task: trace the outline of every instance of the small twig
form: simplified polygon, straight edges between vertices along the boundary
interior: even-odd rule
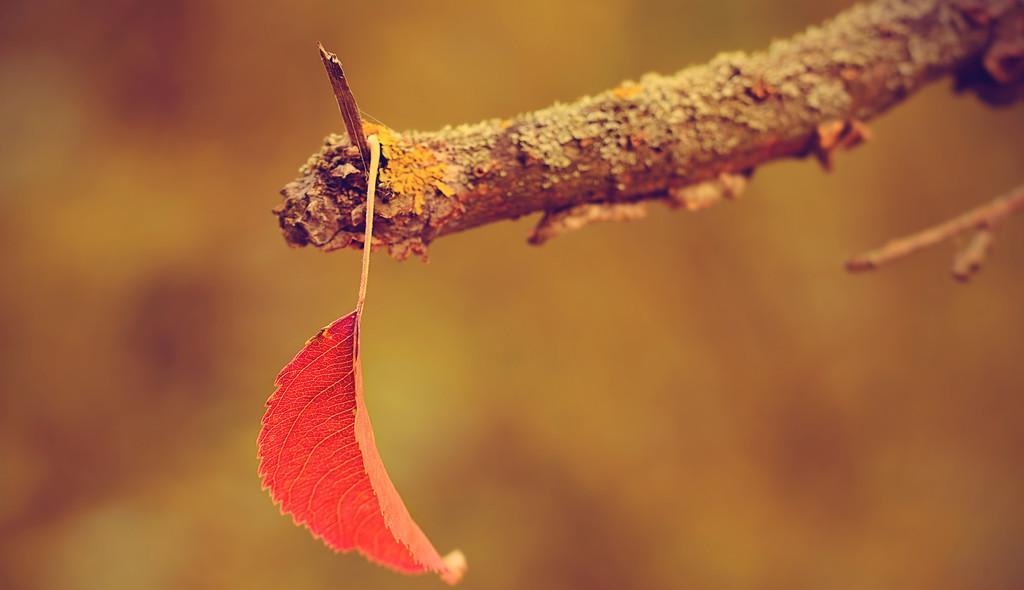
[[[753,171],[751,170],[740,174],[722,173],[715,179],[679,188],[669,188],[666,202],[670,208],[677,208],[682,207],[689,211],[699,211],[710,207],[723,200],[733,200],[739,197],[745,188],[749,178]]]
[[[1009,193],[998,198],[987,204],[967,212],[957,217],[940,224],[908,236],[890,241],[881,247],[850,259],[845,265],[848,270],[854,272],[871,270],[920,250],[934,245],[973,229],[989,229],[1008,216],[1024,208],[1024,184]]]
[[[622,221],[641,219],[646,216],[645,203],[587,203],[564,209],[546,212],[528,237],[528,243],[532,245],[540,245],[554,237],[568,232],[577,230],[593,222]]]
[[[977,231],[970,239],[964,248],[958,251],[955,257],[951,271],[954,278],[961,282],[966,282],[979,271],[990,249],[993,239],[993,232],[986,227]]]
[[[367,162],[370,158],[370,148],[367,142],[363,128],[362,120],[356,100],[349,86],[340,62],[336,55],[325,48],[319,41],[317,44],[321,57],[329,78],[350,139],[360,149],[360,156],[365,167]]]

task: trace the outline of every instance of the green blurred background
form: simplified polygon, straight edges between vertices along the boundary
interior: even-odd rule
[[[535,249],[523,244],[532,220],[492,225],[437,241],[428,264],[375,257],[363,341],[368,400],[383,457],[412,512],[442,552],[458,545],[470,559],[465,589],[1021,588],[1024,584],[1024,330],[1024,219],[1011,220],[997,236],[997,251],[979,277],[965,288],[947,278],[952,246],[944,245],[869,276],[848,276],[840,266],[847,256],[987,200],[1024,178],[1024,107],[993,110],[941,83],[873,124],[874,140],[840,158],[829,176],[811,162],[782,162],[760,169],[743,200],[694,215],[655,208],[648,221],[595,226]],[[850,2],[797,0],[522,0],[514,2],[239,2],[224,0],[4,2],[0,8],[0,350],[0,589],[311,589],[440,588],[435,577],[403,578],[353,555],[337,556],[277,512],[256,479],[255,437],[273,378],[310,335],[354,305],[359,255],[288,249],[270,213],[280,188],[328,133],[343,128],[313,43],[319,39],[341,55],[364,110],[393,127],[426,129],[525,111],[610,87],[624,79],[705,61],[721,50],[755,50],[842,10]]]

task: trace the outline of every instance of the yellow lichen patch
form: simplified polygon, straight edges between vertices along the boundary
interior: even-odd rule
[[[636,96],[641,92],[642,88],[640,85],[634,84],[624,84],[612,90],[612,94],[618,98],[625,100],[630,99]]]
[[[446,197],[451,197],[455,192],[453,188],[441,181],[436,181],[435,184],[436,188]]]
[[[412,197],[414,213],[421,215],[428,191],[436,190],[449,197],[456,191],[443,182],[446,168],[428,148],[413,144],[405,137],[382,125],[365,123],[364,128],[367,134],[376,134],[380,140],[382,152],[388,163],[380,172],[379,179],[382,186],[389,188],[397,197]]]

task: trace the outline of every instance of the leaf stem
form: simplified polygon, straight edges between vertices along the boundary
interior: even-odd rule
[[[368,173],[365,219],[365,228],[363,245],[362,264],[356,310],[357,318],[361,318],[365,300],[367,287],[370,257],[372,249],[372,233],[374,214],[375,193],[380,161],[380,142],[376,135],[370,135],[367,139],[370,155],[370,165]]]

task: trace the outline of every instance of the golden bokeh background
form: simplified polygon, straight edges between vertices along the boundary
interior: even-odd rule
[[[944,245],[866,277],[843,272],[845,257],[978,204],[1024,181],[1024,106],[993,110],[942,82],[872,124],[873,141],[840,157],[832,175],[807,160],[762,167],[742,201],[692,215],[655,208],[647,221],[595,226],[532,249],[523,242],[533,220],[497,224],[438,240],[427,264],[374,257],[363,342],[368,401],[382,454],[411,511],[442,552],[458,545],[470,559],[465,589],[617,589],[1021,588],[1024,584],[1024,218],[1006,223],[987,268],[966,288],[948,279],[952,246]],[[0,359],[0,589],[440,589],[434,577],[404,578],[351,555],[335,555],[277,512],[256,478],[255,437],[274,375],[318,328],[351,309],[357,287],[358,254],[288,249],[270,212],[281,188],[326,134],[343,128],[313,43],[318,39],[340,54],[364,110],[394,128],[426,128],[509,115],[604,89],[650,70],[669,72],[728,50],[755,50],[848,7],[839,0],[523,0],[515,2],[240,2],[221,0],[13,1],[0,4]]]

